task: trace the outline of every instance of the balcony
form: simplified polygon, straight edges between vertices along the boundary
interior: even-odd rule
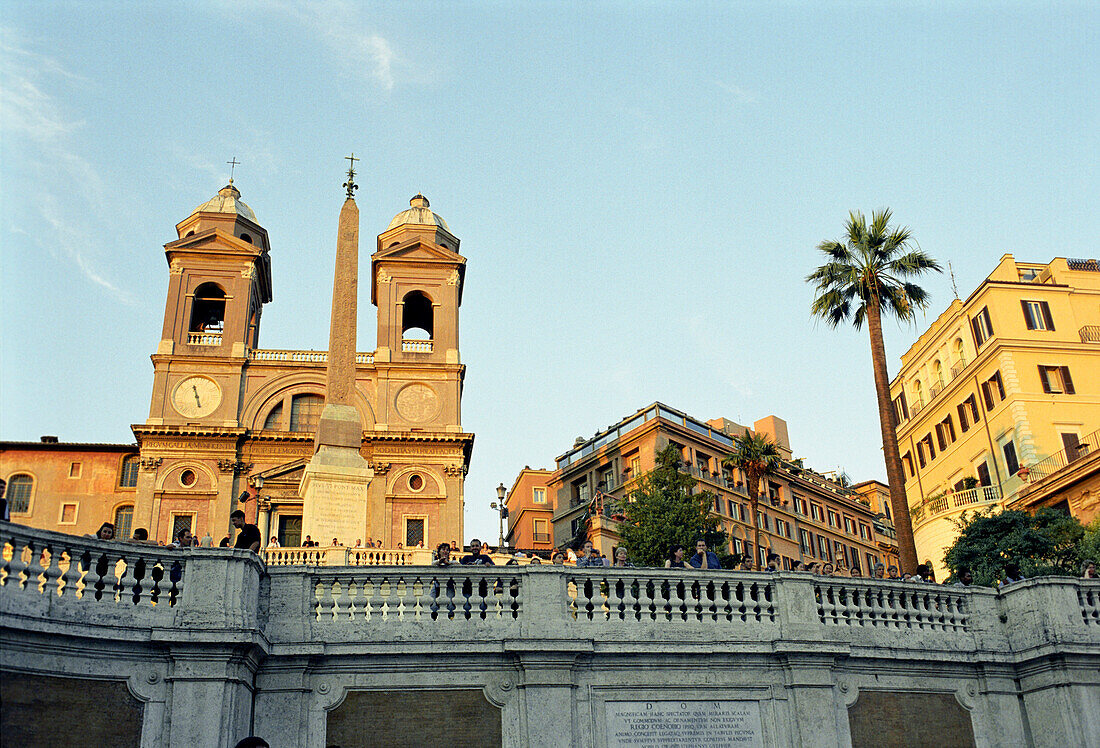
[[[262,349],[251,349],[248,353],[248,358],[253,361],[326,364],[328,359],[328,351],[306,350]],[[356,356],[356,364],[374,364],[374,352],[358,352]]]
[[[409,353],[433,353],[433,340],[417,340],[403,339],[401,346],[402,352]]]
[[[946,514],[965,509],[985,507],[992,505],[1000,501],[1002,497],[1001,488],[994,486],[980,486],[975,488],[952,492],[932,497],[921,504],[910,509],[910,513],[915,525],[921,525]]]
[[[1076,447],[1059,452],[1033,465],[1021,469],[1021,477],[1025,476],[1029,482],[1034,483],[1054,474],[1073,463],[1100,449],[1100,429],[1081,440]]]
[[[552,535],[549,533],[533,532],[533,542],[538,543],[548,543],[552,542]]]
[[[1100,342],[1100,326],[1094,325],[1086,325],[1079,329],[1080,342]]]
[[[187,341],[188,345],[210,347],[216,347],[221,345],[222,337],[222,333],[218,332],[192,332],[188,334]]]

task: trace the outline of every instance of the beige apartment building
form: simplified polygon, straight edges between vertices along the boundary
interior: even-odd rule
[[[1046,465],[1068,466],[1097,448],[1097,431],[1100,427],[1100,267],[1095,260],[1054,259],[1047,263],[1024,263],[1006,254],[992,273],[964,300],[956,298],[902,357],[901,368],[890,386],[918,558],[934,562],[938,573],[943,571],[943,555],[958,534],[952,521],[965,511],[1003,506],[1014,501]],[[1096,514],[1097,494],[1084,492],[1063,507],[1086,521]]]
[[[266,541],[274,535],[284,547],[300,545],[302,509],[299,487],[324,402],[327,351],[260,348],[261,314],[272,298],[272,250],[267,233],[232,182],[176,225],[177,238],[164,245],[167,291],[161,337],[153,352],[152,392],[147,419],[132,426],[136,445],[106,445],[10,442],[0,444],[0,476],[7,480],[12,522],[64,532],[93,532],[102,521],[114,521],[127,536],[130,528],[145,527],[153,540],[168,542],[181,527],[218,540],[230,532],[229,513],[240,507],[261,530]],[[378,307],[376,348],[356,355],[355,403],[363,429],[361,453],[375,472],[367,491],[368,516],[382,518],[361,528],[361,537],[338,538],[343,546],[373,539],[388,548],[452,541],[463,536],[463,488],[474,438],[461,427],[461,392],[465,369],[459,354],[459,317],[466,261],[458,252],[459,241],[422,195],[415,196],[377,238],[369,269],[370,299]],[[333,251],[317,254],[329,266]],[[312,300],[327,308],[328,297]],[[328,545],[332,538],[311,539]]]
[[[774,439],[783,458],[779,472],[769,477],[756,520],[761,530],[761,548],[754,548],[749,499],[742,476],[720,465],[733,448],[733,437],[749,429],[722,417],[703,422],[661,403],[653,403],[588,439],[578,439],[573,448],[557,459],[557,468],[547,483],[556,506],[553,517],[555,542],[561,547],[588,539],[609,558],[619,542],[617,510],[641,477],[655,467],[655,453],[672,443],[681,451],[683,469],[699,480],[697,490],[708,490],[716,495],[713,512],[730,538],[728,553],[751,555],[762,568],[770,551],[779,554],[786,569],[795,561],[828,561],[869,573],[875,562],[896,563],[897,549],[891,522],[874,501],[882,502],[881,484],[872,481],[849,490],[793,460],[785,421],[773,415],[755,422],[753,430]]]

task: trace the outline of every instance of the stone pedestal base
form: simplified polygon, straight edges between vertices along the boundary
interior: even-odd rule
[[[356,539],[365,537],[367,524],[367,490],[374,473],[356,450],[350,454],[332,454],[346,450],[322,448],[305,467],[299,491],[303,501],[302,536],[308,535],[322,546],[330,544],[335,536],[343,545],[354,545]]]

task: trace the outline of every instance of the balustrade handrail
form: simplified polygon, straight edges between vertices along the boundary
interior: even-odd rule
[[[1080,341],[1083,342],[1100,342],[1100,325],[1086,325],[1081,327],[1079,331]]]
[[[1064,468],[1074,462],[1100,450],[1100,430],[1096,430],[1080,441],[1077,446],[1071,449],[1065,449],[1038,462],[1022,469],[1021,473],[1026,474],[1029,481],[1033,482],[1044,479]]]
[[[927,499],[922,503],[910,509],[912,519],[916,522],[928,521],[953,510],[978,505],[985,505],[999,501],[1003,497],[1000,488],[993,486],[979,486],[974,488],[947,493]]]
[[[316,363],[320,364],[327,363],[328,354],[326,350],[261,349],[248,349],[248,359],[255,361],[282,361],[298,363]],[[356,364],[362,364],[374,363],[374,351],[356,353]]]

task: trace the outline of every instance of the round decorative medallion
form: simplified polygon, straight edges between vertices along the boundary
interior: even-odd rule
[[[433,389],[428,385],[420,383],[412,383],[402,388],[398,393],[395,399],[395,404],[398,414],[407,421],[418,423],[429,421],[436,417],[440,409],[440,400]]]

